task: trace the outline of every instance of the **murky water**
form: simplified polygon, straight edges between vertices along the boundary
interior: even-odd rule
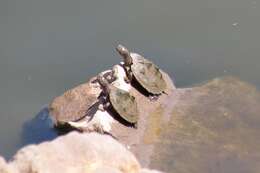
[[[235,75],[260,87],[260,59],[259,55],[260,45],[260,25],[259,21],[260,13],[260,2],[252,0],[174,0],[135,0],[129,1],[115,0],[97,1],[79,0],[0,0],[0,96],[0,154],[9,157],[20,147],[25,144],[37,142],[55,137],[55,132],[47,130],[49,126],[47,119],[43,124],[39,123],[44,114],[45,108],[51,99],[67,89],[85,81],[90,77],[118,62],[120,58],[113,49],[119,42],[150,58],[173,77],[178,87],[190,85],[219,76],[228,75]]]

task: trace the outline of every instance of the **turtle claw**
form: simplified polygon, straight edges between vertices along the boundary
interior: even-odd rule
[[[157,101],[159,99],[159,95],[150,95],[149,98],[150,101]]]
[[[110,104],[109,102],[105,103],[104,102],[103,109],[105,110],[109,108]]]
[[[128,77],[124,77],[124,81],[129,84],[130,82],[131,84],[131,82]]]
[[[105,111],[104,105],[102,104],[101,103],[98,107],[99,110],[103,112]]]
[[[161,92],[166,95],[170,95],[166,92],[165,91]]]

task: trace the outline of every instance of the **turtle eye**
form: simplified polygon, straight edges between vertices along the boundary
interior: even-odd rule
[[[129,55],[129,53],[128,49],[121,45],[118,45],[116,49],[118,51],[121,56],[125,57]]]

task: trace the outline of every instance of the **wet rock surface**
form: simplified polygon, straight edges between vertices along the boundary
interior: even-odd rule
[[[260,126],[260,95],[258,90],[253,86],[236,78],[230,77],[217,78],[213,80],[195,87],[191,88],[176,89],[168,75],[164,73],[167,83],[167,94],[162,94],[157,101],[151,101],[136,88],[132,88],[131,92],[137,99],[140,115],[137,129],[131,127],[124,123],[117,116],[113,116],[116,120],[112,125],[111,135],[133,152],[143,166],[167,172],[176,172],[180,173],[193,172],[250,172],[255,173],[260,171],[260,152],[260,138],[259,134]]]

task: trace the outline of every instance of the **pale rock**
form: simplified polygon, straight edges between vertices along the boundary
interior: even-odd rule
[[[31,173],[35,172],[40,173],[52,173],[56,172],[69,173],[94,173],[101,170],[105,168],[109,168],[110,172],[115,171],[113,172],[132,173],[138,173],[140,170],[140,166],[134,155],[123,146],[111,137],[106,135],[102,135],[94,133],[86,134],[81,134],[76,132],[72,132],[67,135],[59,137],[51,142],[45,142],[38,145],[31,145],[26,147],[22,149],[15,155],[13,159],[9,164],[15,171],[15,173]]]

